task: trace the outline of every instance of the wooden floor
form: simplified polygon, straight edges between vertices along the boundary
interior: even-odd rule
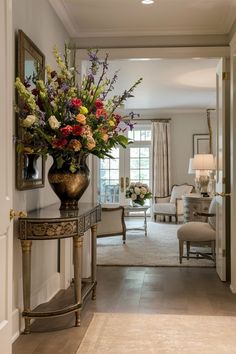
[[[13,345],[13,354],[74,354],[78,347],[92,318],[93,312],[104,312],[155,313],[211,315],[236,315],[236,296],[230,292],[228,285],[220,281],[214,269],[210,268],[140,267],[98,267],[97,301],[93,301],[88,297],[82,313],[82,324],[80,328],[74,328],[74,316],[70,314],[59,318],[38,320],[33,323],[31,335],[21,335]],[[72,288],[64,292],[60,292],[48,306],[53,307],[69,301],[72,293]]]

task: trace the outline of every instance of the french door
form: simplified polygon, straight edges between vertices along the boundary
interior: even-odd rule
[[[111,203],[127,204],[128,202],[125,197],[125,193],[127,188],[131,182],[141,182],[151,186],[151,142],[151,127],[140,125],[133,130],[128,132],[128,137],[134,142],[125,149],[121,148],[114,149],[111,153],[114,159],[108,158],[98,161],[99,165],[98,182],[98,190],[99,200],[102,204]]]

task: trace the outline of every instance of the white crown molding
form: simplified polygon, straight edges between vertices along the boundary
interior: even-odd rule
[[[59,18],[65,27],[65,28],[70,36],[73,38],[77,36],[78,34],[71,18],[66,10],[66,8],[62,1],[54,0],[49,0],[49,2],[53,8]]]
[[[225,46],[223,47],[180,47],[158,48],[151,48],[153,47],[145,48],[102,48],[100,51],[100,55],[101,57],[106,55],[106,53],[109,53],[109,60],[119,59],[142,58],[179,58],[191,58],[196,57],[209,58],[213,58],[230,57],[230,46]],[[87,49],[78,49],[76,57],[78,61],[87,60]]]
[[[78,30],[74,29],[74,33],[78,33],[72,38],[81,38],[85,37],[89,38],[94,37],[94,38],[105,37],[115,37],[146,36],[168,36],[173,35],[171,36],[196,35],[221,35],[228,34],[228,30],[222,29],[224,28],[219,29],[219,27],[216,29],[210,28],[212,29],[203,29],[203,28],[195,30],[187,29],[189,30],[176,28],[175,27],[167,29],[158,30],[152,29],[148,30],[142,29],[139,28],[130,30],[130,29],[115,30],[109,27],[106,31],[101,31],[97,29],[93,29],[92,31],[84,31],[78,28]],[[229,30],[231,27],[229,25]]]
[[[236,6],[234,1],[233,0],[228,11],[224,18],[222,19],[221,28],[224,29],[226,34],[230,35],[230,32],[234,24],[235,20],[235,10]]]
[[[127,115],[130,111],[134,111],[135,113],[140,114],[140,118],[134,118],[138,121],[146,120],[150,120],[154,118],[161,118],[166,119],[171,117],[175,115],[182,115],[180,116],[193,114],[200,115],[206,115],[206,109],[210,107],[203,107],[201,108],[181,108],[183,109],[177,108],[171,108],[163,109],[155,108],[157,109],[152,108],[148,109],[127,109],[119,110],[119,114],[123,115]]]

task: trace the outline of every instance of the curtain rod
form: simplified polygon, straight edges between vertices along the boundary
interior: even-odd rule
[[[156,118],[158,119],[141,118],[134,118],[129,120],[134,121],[144,121],[159,122],[167,122],[171,121],[171,118],[158,118],[160,119]]]
[[[151,122],[167,122],[171,121],[171,118],[162,118],[158,119],[151,119]]]

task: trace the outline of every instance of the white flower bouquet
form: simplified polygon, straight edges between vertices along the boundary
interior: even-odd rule
[[[126,191],[126,198],[131,198],[132,202],[133,202],[142,206],[145,204],[145,200],[147,199],[151,199],[152,198],[152,194],[147,184],[144,184],[140,182],[135,182],[137,183],[131,183],[129,187]]]

